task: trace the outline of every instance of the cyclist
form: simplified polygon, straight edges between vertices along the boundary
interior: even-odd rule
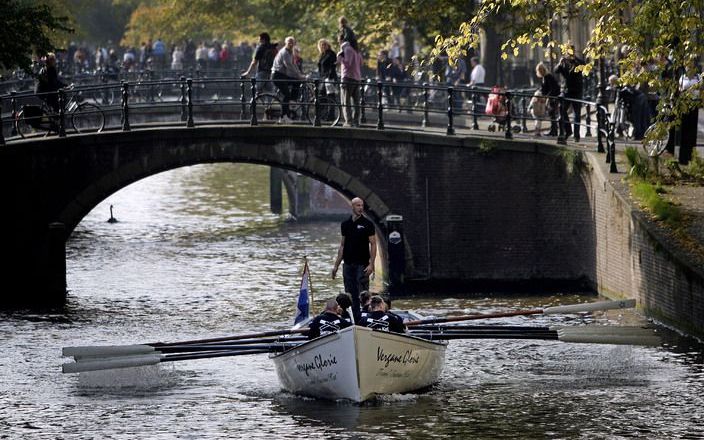
[[[35,88],[35,92],[55,113],[59,113],[59,107],[58,90],[66,86],[66,84],[59,79],[56,64],[56,57],[54,53],[51,52],[46,55],[45,61],[45,65],[40,71],[37,77],[37,82]]]
[[[290,122],[289,101],[298,99],[300,84],[295,80],[304,80],[304,76],[294,62],[294,54],[293,50],[296,43],[294,38],[290,36],[285,38],[285,45],[277,54],[274,60],[272,71],[272,79],[282,95],[282,116],[280,122],[285,123]]]

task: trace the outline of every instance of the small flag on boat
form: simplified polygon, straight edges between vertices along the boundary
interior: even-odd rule
[[[310,279],[309,268],[306,259],[304,266],[297,305],[296,315],[294,321],[294,325],[304,321],[309,318],[310,306],[309,296],[310,290]]]

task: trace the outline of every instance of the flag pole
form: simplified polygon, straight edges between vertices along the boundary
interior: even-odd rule
[[[308,279],[309,301],[310,305],[309,310],[309,314],[313,309],[313,296],[312,281],[308,264],[307,256],[304,255],[304,266],[303,270],[305,274],[306,270],[307,270],[308,275]]]

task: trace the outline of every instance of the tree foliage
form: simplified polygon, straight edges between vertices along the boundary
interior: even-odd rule
[[[61,40],[61,34],[72,31],[67,16],[56,16],[49,2],[43,2],[20,0],[0,0],[0,10],[2,14],[0,21],[0,69],[9,70],[19,67],[26,70],[30,69],[33,54],[43,54],[57,49],[57,42]]]
[[[114,0],[120,4],[129,3],[135,7],[123,40],[124,45],[136,45],[150,38],[160,37],[168,41],[179,41],[189,38],[204,40],[216,39],[245,40],[254,41],[261,32],[269,32],[275,40],[281,40],[288,35],[294,35],[301,44],[304,55],[310,58],[315,56],[317,39],[326,38],[334,42],[337,32],[337,19],[344,15],[354,28],[362,48],[369,54],[389,45],[393,36],[413,28],[420,36],[420,45],[430,47],[437,32],[449,32],[460,24],[474,4],[473,0],[362,0],[353,2],[337,0],[316,0],[305,2],[298,0],[203,0],[196,2],[181,0]]]
[[[587,62],[583,67],[583,74],[588,74],[602,61],[616,60],[621,85],[646,85],[661,96],[658,115],[659,129],[657,134],[661,136],[671,123],[669,115],[681,116],[697,104],[699,93],[704,84],[700,83],[687,91],[679,90],[679,79],[682,74],[691,76],[697,73],[704,44],[702,40],[704,28],[704,0],[484,0],[474,15],[462,23],[454,35],[437,38],[434,56],[445,50],[452,57],[457,57],[468,45],[478,45],[480,30],[498,16],[508,17],[506,30],[510,32],[503,46],[503,57],[517,56],[523,47],[560,48],[564,54],[572,50],[568,41],[560,41],[554,31],[558,23],[570,18],[578,19],[583,23],[592,23],[594,27],[583,54]]]

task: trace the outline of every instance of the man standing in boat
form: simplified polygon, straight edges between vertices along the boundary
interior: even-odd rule
[[[357,197],[351,200],[352,210],[352,215],[341,224],[341,233],[342,237],[337,256],[332,272],[332,279],[336,277],[340,263],[344,261],[343,270],[343,278],[345,290],[352,296],[352,307],[355,323],[359,322],[360,316],[360,306],[359,293],[369,289],[369,278],[374,272],[374,266],[376,255],[376,241],[374,225],[363,215],[364,209],[364,202],[361,198]]]

